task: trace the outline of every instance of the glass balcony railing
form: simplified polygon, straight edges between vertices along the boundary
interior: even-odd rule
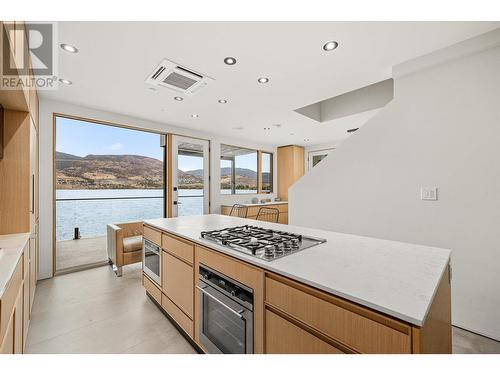
[[[203,195],[178,195],[178,216],[204,215],[204,200]]]
[[[70,240],[74,238],[74,228],[78,228],[82,238],[88,238],[106,235],[106,225],[112,223],[119,223],[133,221],[140,221],[150,219],[159,218],[164,216],[164,196],[152,195],[150,196],[127,196],[105,197],[95,197],[89,196],[80,198],[60,197],[56,198],[56,241]]]

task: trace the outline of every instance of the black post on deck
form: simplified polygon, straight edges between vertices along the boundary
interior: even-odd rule
[[[74,230],[74,238],[72,239],[77,240],[81,238],[79,227],[75,227]]]

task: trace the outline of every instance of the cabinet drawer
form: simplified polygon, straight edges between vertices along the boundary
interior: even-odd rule
[[[278,315],[266,309],[266,335],[265,352],[268,354],[344,354],[341,350],[333,346]]]
[[[143,284],[146,290],[153,298],[157,303],[161,304],[161,291],[147,276],[143,275]]]
[[[167,297],[171,300],[187,315],[192,319],[193,315],[194,283],[193,267],[187,264],[183,261],[164,251],[162,253],[162,267],[163,283],[162,288]]]
[[[189,336],[189,337],[193,338],[193,321],[176,306],[166,295],[162,294],[161,299],[161,304],[163,308],[179,325]]]
[[[161,232],[153,229],[149,227],[145,226],[144,225],[144,230],[143,237],[153,242],[159,246],[161,246]]]
[[[167,251],[175,255],[193,265],[194,251],[194,245],[188,242],[166,234],[162,234],[162,248]]]
[[[314,329],[351,348],[355,351],[363,353],[411,353],[410,336],[410,326],[362,307],[329,295],[298,283],[276,276],[266,277],[266,302],[272,306],[286,313]]]

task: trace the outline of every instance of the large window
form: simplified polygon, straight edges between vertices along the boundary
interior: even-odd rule
[[[250,149],[227,145],[221,145],[221,159],[220,163],[221,169],[221,194],[245,194],[268,193],[272,192],[272,154]],[[257,162],[259,157],[261,158],[261,163]],[[259,180],[261,186],[259,188]],[[259,171],[259,164],[261,167]]]

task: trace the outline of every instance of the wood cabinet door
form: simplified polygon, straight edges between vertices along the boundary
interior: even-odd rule
[[[29,270],[26,274],[23,286],[23,339],[24,347],[27,340],[27,336],[30,318],[30,281],[29,274],[30,276]],[[29,262],[28,265],[29,268]]]
[[[6,329],[3,341],[0,345],[0,354],[13,354],[14,352],[14,316],[12,315]]]
[[[174,302],[186,315],[193,319],[194,287],[194,278],[193,267],[185,262],[167,252],[163,251],[162,254],[163,289],[168,298]]]
[[[14,354],[22,354],[23,352],[23,319],[24,319],[23,312],[23,301],[24,303],[23,294],[23,287],[21,287],[19,291],[18,296],[16,300],[14,315]]]
[[[36,238],[30,238],[30,293],[30,313],[31,311],[35,295],[36,279]]]
[[[266,309],[265,332],[265,352],[269,354],[342,354],[342,351],[278,315]]]
[[[30,189],[29,190],[30,195],[29,206],[30,227],[30,231],[33,235],[36,229],[35,226],[36,220],[38,213],[38,156],[38,138],[36,129],[33,121],[30,116],[30,124],[29,145],[30,153],[29,182]]]

